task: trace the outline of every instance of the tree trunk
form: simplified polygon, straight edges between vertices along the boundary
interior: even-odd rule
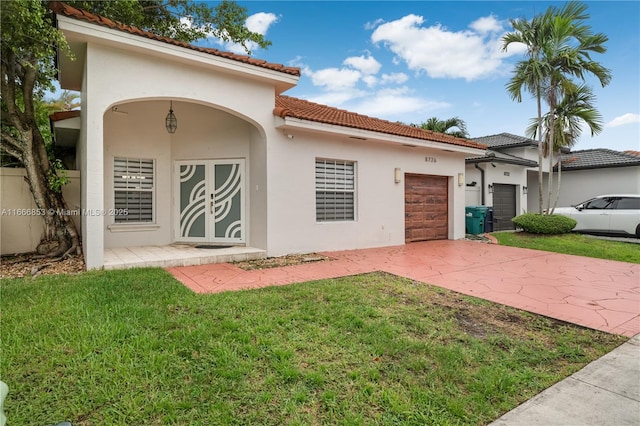
[[[538,87],[537,96],[538,122],[538,184],[539,206],[539,214],[543,214],[543,137],[542,114],[541,97],[540,90]]]
[[[43,137],[39,130],[34,105],[34,90],[38,76],[38,62],[40,58],[32,52],[20,58],[14,52],[3,45],[3,59],[0,66],[2,73],[0,87],[3,103],[2,120],[2,150],[20,160],[26,171],[26,179],[38,210],[44,222],[44,236],[38,248],[49,247],[43,254],[48,257],[57,257],[71,252],[82,253],[79,236],[71,217],[67,215],[68,209],[61,192],[53,191],[49,185],[49,176],[53,171]]]
[[[551,202],[553,190],[553,174],[554,176],[553,167],[553,153],[551,148],[549,145],[548,150],[548,167],[549,165],[548,182],[547,194],[546,205],[546,210],[547,214],[551,214]],[[553,133],[553,128],[550,132]]]
[[[558,162],[558,172],[557,187],[557,191],[553,207],[551,213],[552,214],[553,214],[557,205],[559,198],[560,191],[561,187],[561,155],[559,155]]]
[[[549,170],[547,196],[547,206],[546,210],[547,214],[551,214],[551,202],[553,187],[553,159],[555,135],[554,133],[555,127],[555,113],[557,105],[556,92],[555,88],[552,86],[549,96],[549,101],[550,113],[548,117],[548,121],[546,124],[548,130],[547,141],[547,154],[549,157]]]
[[[41,216],[44,222],[44,234],[38,249],[39,253],[46,247],[43,254],[48,257],[58,257],[65,254],[74,252],[79,255],[81,251],[79,235],[71,217],[67,214],[69,209],[61,193],[49,189],[48,177],[52,169],[46,150],[44,142],[38,131],[32,127],[23,131],[24,151],[21,159],[27,174],[26,179],[34,199],[36,206],[43,215]]]

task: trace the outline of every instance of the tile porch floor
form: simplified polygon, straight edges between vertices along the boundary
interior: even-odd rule
[[[162,246],[146,246],[104,249],[104,269],[122,269],[138,267],[170,267],[220,263],[258,259],[266,257],[266,251],[249,247],[234,247],[214,249],[198,249],[193,245],[177,244]]]

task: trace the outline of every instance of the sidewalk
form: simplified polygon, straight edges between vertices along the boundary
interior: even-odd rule
[[[626,343],[599,359],[594,361],[576,373],[542,392],[504,415],[491,424],[495,426],[542,425],[548,426],[609,425],[640,425],[640,333]]]

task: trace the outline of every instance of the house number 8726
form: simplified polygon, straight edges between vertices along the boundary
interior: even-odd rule
[[[425,161],[429,163],[436,163],[437,161],[436,157],[427,156],[426,158],[425,156]]]

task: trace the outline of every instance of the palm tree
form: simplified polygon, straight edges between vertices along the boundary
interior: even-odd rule
[[[544,144],[542,127],[543,123],[541,104],[542,99],[546,102],[550,112],[554,111],[565,94],[574,84],[570,78],[584,79],[587,74],[595,76],[604,88],[611,80],[610,71],[590,58],[591,53],[603,53],[607,51],[604,45],[609,38],[602,33],[592,34],[591,27],[583,22],[590,17],[586,12],[587,6],[578,2],[569,2],[561,8],[549,7],[544,14],[535,16],[531,21],[512,21],[515,32],[506,35],[502,38],[504,51],[512,43],[518,42],[526,45],[528,58],[517,64],[512,78],[507,85],[507,89],[512,98],[520,103],[523,89],[536,96],[538,104],[537,126],[539,155],[539,212],[542,213],[543,200],[542,189],[542,167]],[[550,170],[549,175],[549,191],[547,199],[547,211],[549,211],[553,178],[552,168],[553,164],[553,151],[548,149]],[[548,114],[546,127],[549,131],[549,141],[555,141],[554,132],[555,114]]]
[[[431,117],[425,122],[421,123],[419,127],[424,130],[428,130],[436,132],[450,135],[461,138],[470,138],[466,127],[466,123],[461,119],[457,117],[450,118],[445,120],[441,120],[436,117]],[[458,130],[451,130],[456,128]]]
[[[558,153],[564,148],[569,148],[573,147],[582,133],[584,123],[589,128],[592,136],[599,134],[603,127],[603,116],[594,108],[595,96],[590,88],[584,84],[580,85],[567,85],[563,98],[556,107],[554,114],[548,113],[542,117],[542,125],[543,137],[545,146],[551,148],[553,153]],[[559,155],[557,164],[558,170],[558,179],[554,204],[549,212],[551,215],[556,208],[560,192],[562,163]],[[539,128],[539,120],[533,119],[527,130],[527,136],[535,138]]]
[[[68,111],[73,110],[80,107],[81,104],[79,100],[81,95],[77,92],[73,92],[68,90],[63,90],[57,99],[53,99],[48,103],[53,112],[62,111]]]

